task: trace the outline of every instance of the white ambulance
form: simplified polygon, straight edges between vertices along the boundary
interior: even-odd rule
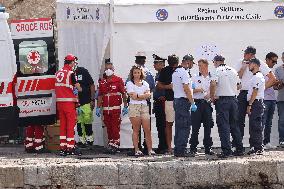
[[[16,60],[13,42],[11,36],[11,35],[7,21],[8,17],[9,17],[8,13],[5,13],[3,8],[1,8],[0,15],[0,50],[1,54],[0,63],[0,135],[4,135],[9,134],[15,131],[15,130],[18,125],[18,109],[16,105],[15,92],[16,75],[17,69],[16,64]]]

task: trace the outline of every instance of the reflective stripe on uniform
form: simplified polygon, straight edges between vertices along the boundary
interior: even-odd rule
[[[109,146],[116,147],[114,148],[119,148],[119,146],[117,144],[113,143],[109,143]]]
[[[35,139],[34,142],[37,143],[41,143],[42,141],[42,139]]]
[[[117,93],[108,93],[103,96],[112,96],[121,95],[121,93],[119,92],[115,92]]]
[[[120,141],[120,139],[116,139],[118,140],[112,140],[116,143],[119,143]]]
[[[33,145],[33,143],[29,143],[25,145],[26,148],[34,146]]]
[[[60,143],[61,148],[62,147],[67,146],[67,143]]]
[[[121,106],[114,106],[112,107],[103,107],[103,110],[107,110],[105,111],[112,110],[116,110],[121,108]]]
[[[67,148],[74,148],[75,145],[73,145],[67,144]]]
[[[66,140],[69,142],[74,140],[74,138],[67,138]]]
[[[74,87],[72,85],[61,83],[55,83],[55,86],[61,86],[71,88],[73,90]]]
[[[56,98],[56,101],[61,102],[71,102],[69,101],[73,102],[77,102],[79,100],[76,98]]]
[[[60,139],[64,140],[65,138],[66,140],[66,136],[60,136]]]
[[[24,140],[32,142],[33,140],[33,138],[26,137],[26,139]]]
[[[43,148],[43,145],[39,145],[41,146],[35,147],[35,150],[39,150]]]

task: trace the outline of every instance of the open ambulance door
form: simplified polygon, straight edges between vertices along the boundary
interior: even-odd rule
[[[15,20],[11,22],[11,30],[16,54],[17,66],[17,75],[18,77],[16,90],[17,92],[17,103],[20,110],[19,116],[20,118],[20,126],[37,125],[51,125],[55,123],[56,119],[55,77],[56,68],[55,49],[53,34],[52,18],[43,18],[41,19],[19,20]]]

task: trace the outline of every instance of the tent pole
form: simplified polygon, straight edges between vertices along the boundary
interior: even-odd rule
[[[109,16],[110,22],[109,20],[110,24],[110,57],[111,61],[115,61],[113,59],[113,36],[114,20],[113,15],[114,17],[114,0],[110,0],[110,18]]]

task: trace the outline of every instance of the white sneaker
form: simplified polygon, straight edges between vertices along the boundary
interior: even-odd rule
[[[277,147],[270,144],[272,143],[266,143],[268,144],[264,145],[264,149],[268,150],[271,149],[275,149]]]
[[[153,156],[157,154],[152,150],[148,153],[149,156]]]
[[[279,143],[279,147],[284,148],[284,141],[280,142]]]
[[[141,157],[145,155],[139,150],[135,152],[135,156],[137,157]]]
[[[233,152],[236,151],[236,147],[232,147],[232,150]]]

